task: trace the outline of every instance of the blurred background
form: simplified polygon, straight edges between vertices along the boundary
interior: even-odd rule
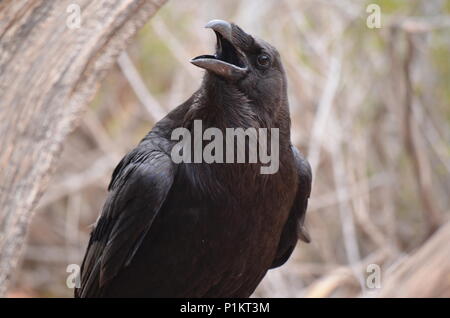
[[[435,229],[449,219],[450,197],[450,0],[385,0],[381,1],[325,0],[300,0],[192,1],[170,0],[137,35],[120,61],[101,84],[94,100],[66,144],[53,179],[36,212],[32,222],[24,255],[9,296],[71,297],[74,291],[66,287],[67,264],[81,264],[91,227],[101,210],[112,171],[123,155],[134,147],[155,123],[155,119],[179,105],[199,87],[203,71],[188,62],[194,56],[214,52],[215,33],[202,27],[210,20],[216,18],[235,22],[250,34],[263,38],[279,49],[288,75],[293,142],[308,158],[313,169],[314,183],[306,222],[313,240],[309,245],[299,243],[287,265],[269,272],[255,293],[255,297],[348,297],[371,296],[375,291],[366,286],[367,264],[378,264],[381,269],[381,285],[384,274],[392,270],[406,256],[417,250]],[[381,28],[368,28],[366,7],[373,2],[381,7]]]

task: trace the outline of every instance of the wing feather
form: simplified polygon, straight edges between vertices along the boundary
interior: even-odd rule
[[[292,151],[295,159],[298,176],[298,186],[295,200],[290,212],[289,216],[282,233],[275,258],[270,268],[275,268],[281,266],[288,260],[294,249],[299,238],[300,239],[305,242],[309,243],[310,240],[309,235],[304,225],[304,222],[309,198],[311,190],[312,174],[310,166],[308,162],[301,154],[296,147],[291,146]]]
[[[159,148],[148,143],[138,147],[122,159],[115,170],[109,188],[109,193],[100,217],[92,232],[81,270],[81,287],[74,292],[76,297],[100,297],[102,289],[125,267],[129,265],[157,215],[169,192],[175,176],[175,167],[169,156]]]

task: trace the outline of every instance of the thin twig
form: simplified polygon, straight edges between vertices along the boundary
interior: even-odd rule
[[[144,82],[139,73],[136,69],[127,53],[123,52],[118,59],[118,64],[124,75],[141,103],[144,107],[144,109],[154,122],[158,121],[165,116],[167,112],[159,103],[150,93],[146,87]]]
[[[430,167],[426,161],[425,153],[418,148],[417,132],[414,125],[412,105],[413,101],[413,90],[411,76],[410,74],[414,51],[414,45],[410,34],[406,34],[407,47],[406,56],[403,63],[403,74],[405,86],[404,97],[404,106],[405,110],[404,114],[405,132],[404,130],[405,146],[411,157],[416,178],[419,195],[423,206],[423,214],[427,227],[428,235],[431,235],[440,226],[442,219],[441,213],[435,203],[436,202],[432,195]]]

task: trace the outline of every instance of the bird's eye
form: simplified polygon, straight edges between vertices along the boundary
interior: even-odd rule
[[[270,61],[270,57],[266,54],[260,54],[257,58],[257,62],[259,66],[266,67],[269,65]]]

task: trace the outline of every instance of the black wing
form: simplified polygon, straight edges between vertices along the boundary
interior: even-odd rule
[[[275,268],[281,266],[288,260],[294,249],[299,238],[300,239],[305,242],[309,243],[310,240],[309,235],[304,226],[304,222],[309,198],[311,190],[312,174],[310,166],[308,162],[300,153],[296,147],[292,146],[291,147],[296,164],[298,176],[298,186],[295,200],[289,216],[283,230],[277,250],[276,256],[270,268]]]
[[[117,274],[121,269],[129,264],[151,226],[172,185],[175,174],[175,168],[169,156],[150,141],[146,141],[124,157],[114,171],[109,188],[109,193],[101,214],[92,233],[81,269],[81,287],[75,290],[75,297],[99,297],[102,290]]]

